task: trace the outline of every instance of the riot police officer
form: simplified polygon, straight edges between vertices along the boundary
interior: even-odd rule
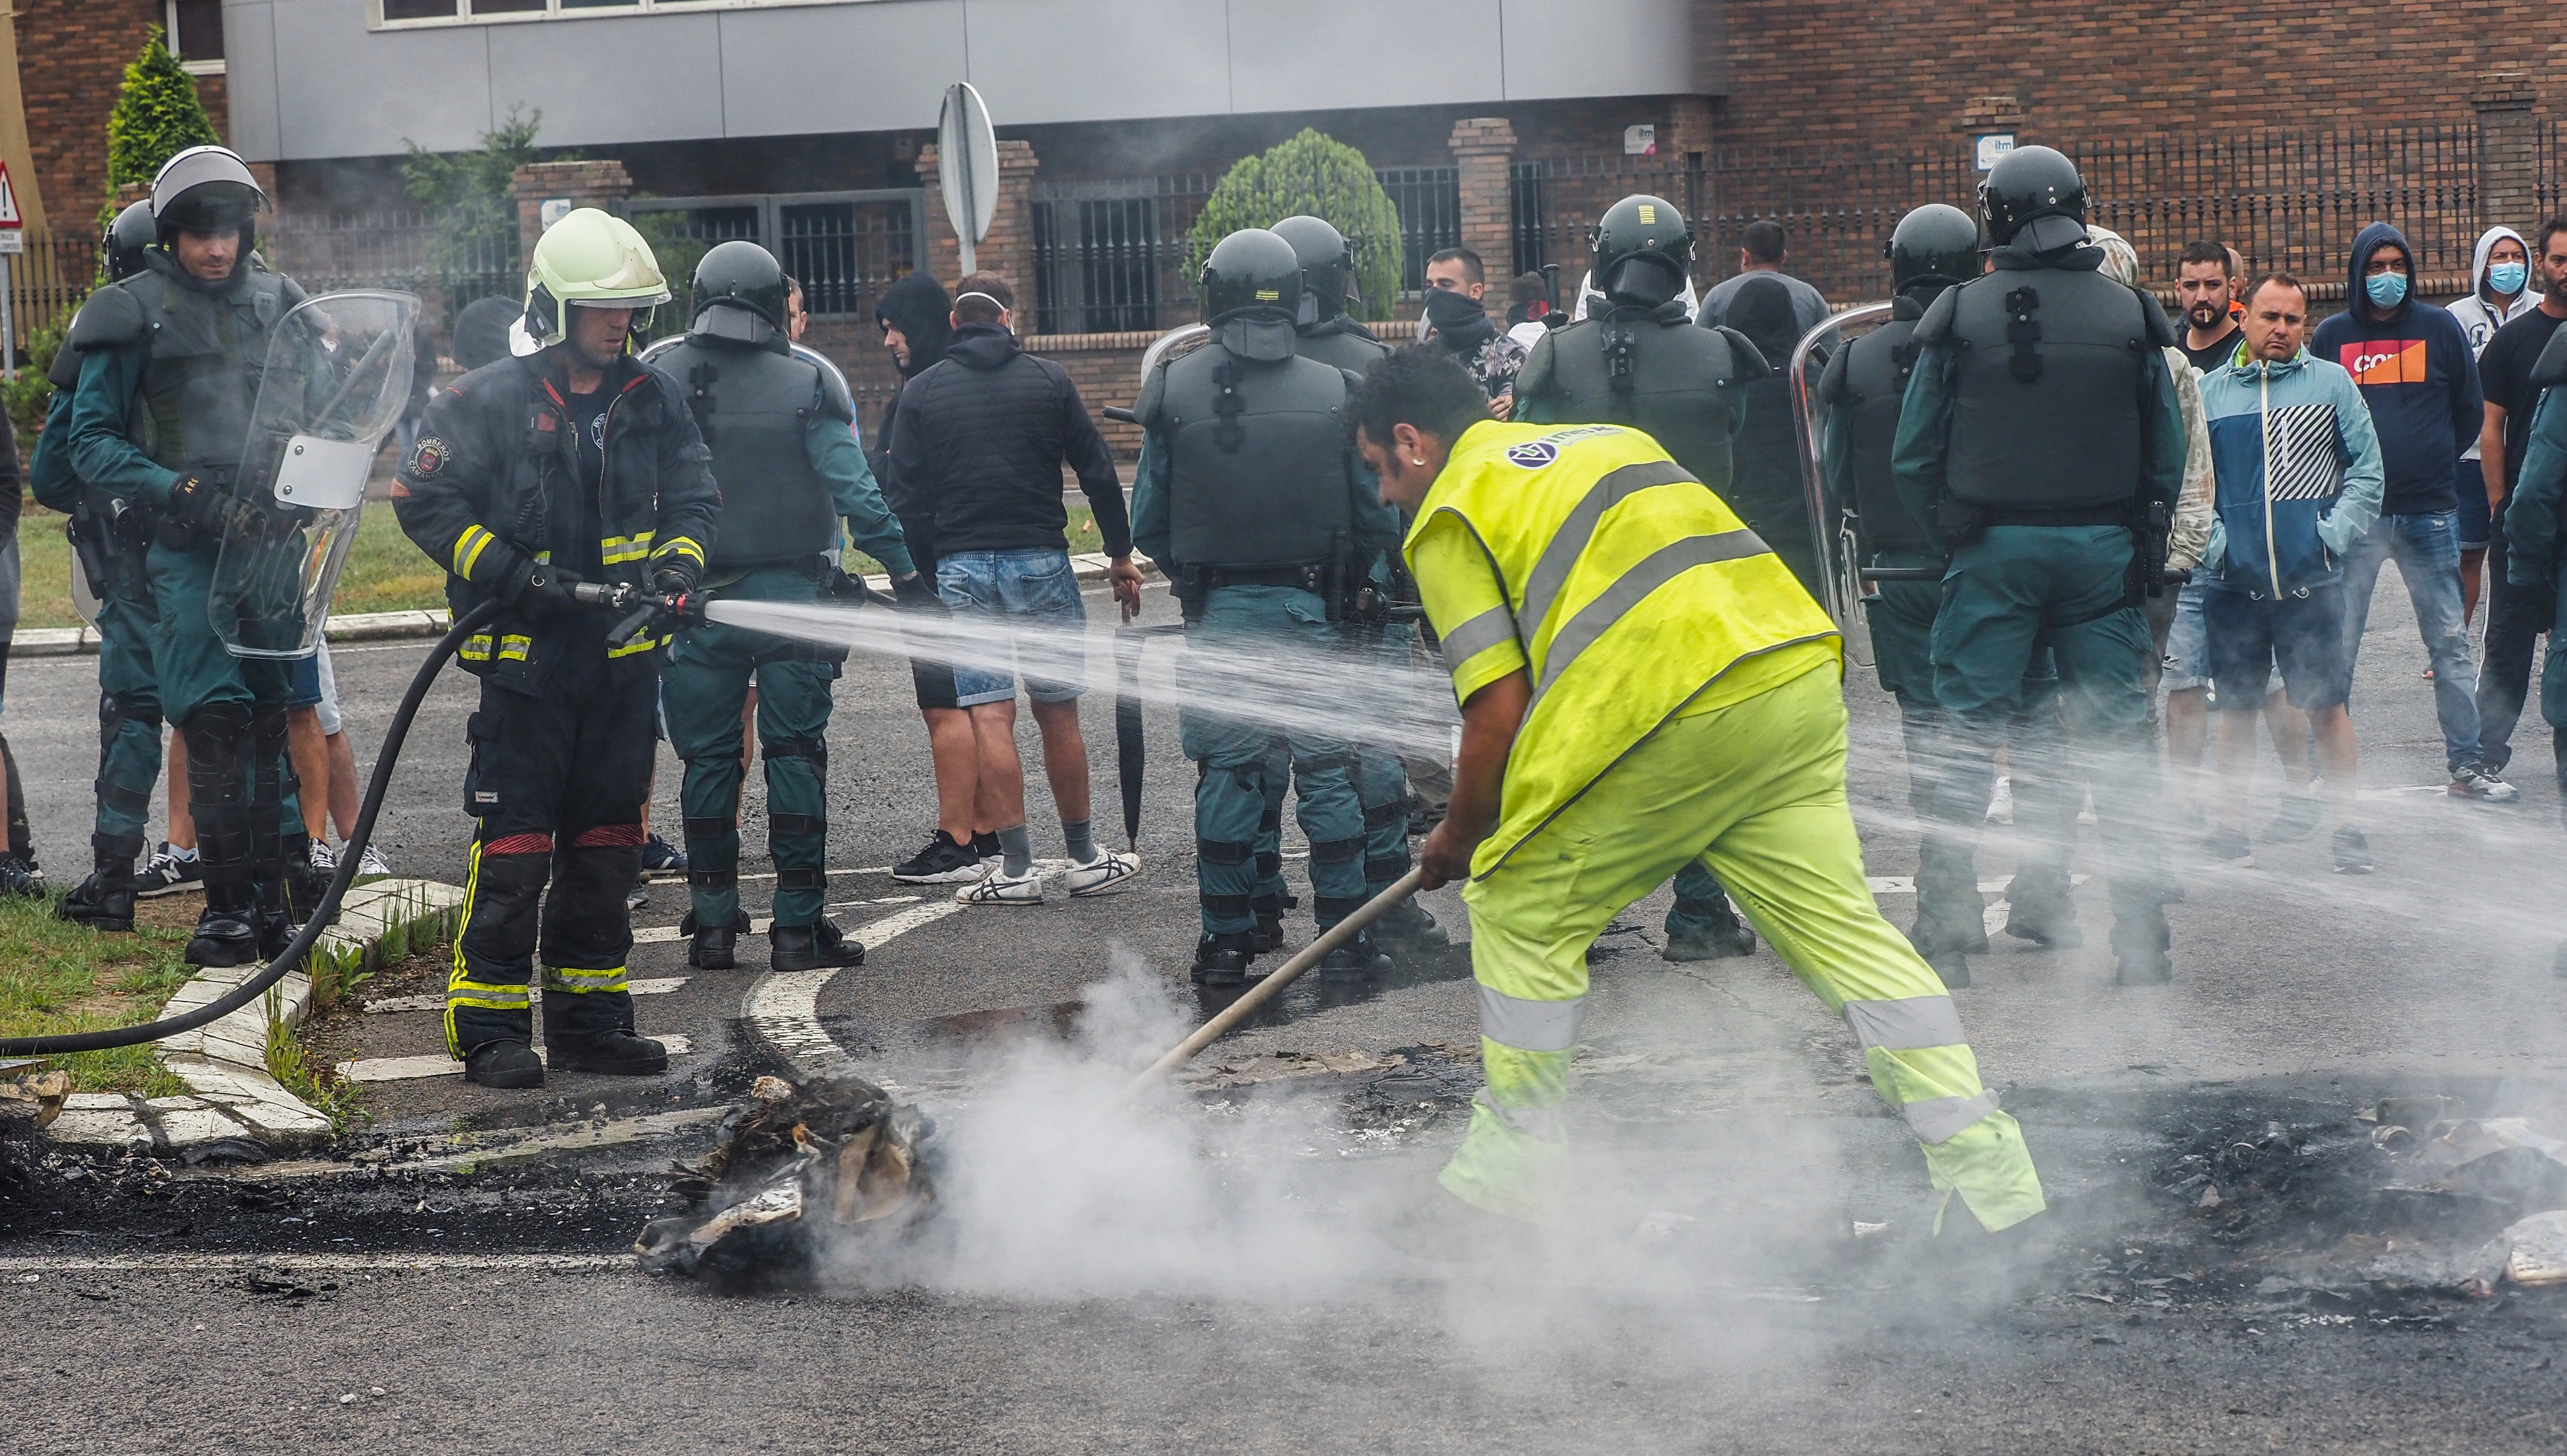
[[[655,737],[659,629],[613,644],[605,611],[582,602],[576,588],[592,582],[680,596],[693,592],[714,542],[721,503],[683,384],[631,355],[633,335],[671,295],[648,244],[627,221],[580,207],[544,231],[529,260],[523,327],[538,352],[493,362],[437,390],[394,488],[404,532],[449,571],[447,597],[457,615],[495,599],[503,610],[460,648],[461,665],[482,680],[462,802],[477,823],[444,1018],[449,1049],[472,1081],[501,1088],[541,1085],[547,1066],[533,1054],[529,982],[541,929],[545,1035],[552,1069],[644,1074],[666,1068],[665,1046],[636,1034],[625,969],[633,938],[625,894],[638,878]]]
[[[71,466],[70,427],[82,356],[67,344],[55,356],[50,379],[55,392],[27,473],[37,501],[70,517],[73,548],[98,604],[100,747],[93,840],[94,871],[54,907],[61,918],[105,931],[133,930],[136,861],[144,847],[146,819],[162,756],[162,715],[149,642],[155,617],[145,558],[152,528],[148,510],[137,501],[85,485]],[[104,241],[110,281],[121,282],[139,272],[155,235],[149,200],[132,202],[117,215]]]
[[[1732,443],[1746,421],[1746,384],[1771,374],[1769,363],[1746,337],[1724,327],[1697,328],[1682,303],[1695,244],[1682,211],[1661,197],[1633,194],[1606,210],[1593,236],[1591,277],[1602,298],[1582,319],[1538,340],[1517,379],[1514,420],[1539,424],[1628,424],[1651,436],[1688,474],[1725,498],[1732,484]],[[1750,955],[1756,940],[1714,878],[1697,863],[1688,863],[1675,877],[1675,902],[1665,922],[1667,960],[1688,961]]]
[[[1204,309],[1213,341],[1159,366],[1145,382],[1137,411],[1147,435],[1149,466],[1135,487],[1135,541],[1170,570],[1185,610],[1189,650],[1253,655],[1277,639],[1327,648],[1338,640],[1339,605],[1328,599],[1398,542],[1397,514],[1379,503],[1351,446],[1344,410],[1351,380],[1341,369],[1297,356],[1294,324],[1302,289],[1301,267],[1290,243],[1268,229],[1248,229],[1221,240],[1203,269]],[[1189,709],[1180,721],[1185,752],[1197,762],[1196,824],[1202,930],[1193,972],[1198,984],[1216,990],[1240,985],[1257,951],[1255,848],[1271,776],[1289,770],[1298,789],[1297,818],[1307,839],[1315,923],[1324,931],[1364,903],[1365,834],[1353,748],[1345,739],[1291,731],[1278,760],[1269,728]],[[1376,954],[1367,934],[1328,956],[1321,976],[1355,980],[1376,969]]]
[[[1889,462],[1913,358],[1915,325],[1937,297],[1979,273],[1978,223],[1959,208],[1937,203],[1914,208],[1899,221],[1886,248],[1893,285],[1892,318],[1834,353],[1818,388],[1825,415],[1823,461],[1834,501],[1854,517],[1865,566],[1939,570],[1942,562],[1931,532],[1899,500]],[[2008,891],[2008,933],[2054,945],[2082,944],[2069,897],[2068,859],[2076,811],[2059,768],[2060,721],[2055,677],[2046,646],[2037,652],[2010,746],[2015,830],[2027,846]],[[1941,592],[1933,582],[1887,580],[1863,597],[1879,682],[1899,704],[1910,776],[1910,806],[1921,826],[1930,818],[1942,728],[1933,687],[1930,635]],[[1949,985],[1968,985],[1967,956],[1986,949],[1983,900],[1967,864],[1956,877],[1946,855],[1919,868],[1915,928],[1909,935]]]
[[[900,596],[914,600],[926,592],[854,435],[854,404],[837,372],[792,350],[786,326],[787,282],[778,261],[754,241],[732,240],[710,249],[696,269],[690,332],[646,352],[642,359],[679,382],[711,453],[713,474],[723,490],[723,529],[708,549],[705,584],[731,599],[811,603],[844,578],[833,563],[843,517],[860,547],[890,567]],[[769,847],[776,869],[769,961],[777,972],[862,964],[863,949],[822,916],[826,883],[825,738],[842,653],[726,626],[697,625],[673,643],[663,675],[663,705],[673,747],[686,764],[683,804],[692,908],[681,930],[692,937],[689,963],[700,969],[730,969],[736,934],[747,926],[736,889],[743,706],[752,683],[757,691],[757,732],[765,766]]]
[[[1302,271],[1303,290],[1296,314],[1296,353],[1359,376],[1392,351],[1346,311],[1359,297],[1351,249],[1339,229],[1321,218],[1305,214],[1281,219],[1272,230],[1290,243]],[[1357,740],[1357,787],[1364,820],[1366,897],[1384,891],[1409,869],[1407,768],[1396,749]],[[1267,776],[1268,803],[1257,846],[1258,892],[1254,898],[1262,950],[1280,947],[1284,888],[1280,867],[1281,816],[1285,775],[1280,767]],[[1431,953],[1449,942],[1428,911],[1411,897],[1375,921],[1372,935],[1388,950]],[[1416,629],[1377,610],[1345,625],[1381,665],[1404,674],[1413,663]],[[1367,600],[1382,609],[1417,599],[1396,549],[1368,569],[1377,590]]]
[[[321,888],[287,795],[286,727],[291,681],[285,660],[233,657],[220,636],[210,603],[219,546],[229,531],[256,538],[266,531],[274,506],[233,490],[273,338],[304,293],[255,258],[255,217],[267,200],[243,160],[224,147],[189,147],[168,159],[154,179],[151,198],[154,238],[141,272],[92,296],[68,341],[83,357],[71,424],[71,468],[90,486],[151,511],[158,523],[145,561],[153,598],[152,664],[162,711],[186,737],[190,808],[196,823],[206,903],[185,955],[192,964],[233,967],[279,951]]]
[[[1936,697],[1948,730],[1918,877],[1973,883],[1975,839],[1992,784],[1992,753],[2022,709],[2024,682],[2042,642],[2052,648],[2073,730],[2090,757],[2110,868],[2118,978],[2126,986],[2168,979],[2162,851],[2154,826],[2156,777],[2141,671],[2150,640],[2139,607],[2185,467],[2186,441],[2178,401],[2158,351],[2175,339],[2153,299],[2099,272],[2104,256],[2085,231],[2086,186],[2067,156],[2038,146],[2002,157],[1980,190],[1994,270],[1942,293],[1915,326],[1915,365],[1904,395],[1891,463],[1897,490],[1914,517],[1929,524],[1949,563],[1930,639]]]

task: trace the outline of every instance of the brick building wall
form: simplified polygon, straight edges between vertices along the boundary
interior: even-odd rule
[[[14,22],[22,95],[35,165],[48,210],[66,226],[87,227],[90,212],[106,196],[107,123],[121,87],[124,69],[141,50],[148,27],[163,24],[165,11],[159,0],[16,0]],[[219,135],[227,135],[226,80],[220,75],[194,77],[198,94]]]

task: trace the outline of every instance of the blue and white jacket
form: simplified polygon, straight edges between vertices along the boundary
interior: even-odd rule
[[[2302,352],[2287,362],[2248,361],[2242,344],[2230,364],[2203,375],[2200,385],[2215,477],[2216,522],[2197,577],[2207,586],[2269,600],[2336,583],[2341,577],[2341,556],[2377,521],[2384,488],[2382,453],[2362,391],[2343,367]]]

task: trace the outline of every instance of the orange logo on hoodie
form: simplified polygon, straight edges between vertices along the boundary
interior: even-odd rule
[[[2376,340],[2343,345],[2340,350],[2339,364],[2353,376],[2357,384],[2365,386],[2426,383],[2427,374],[2425,341],[2389,341]]]

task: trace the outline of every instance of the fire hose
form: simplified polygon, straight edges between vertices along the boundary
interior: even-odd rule
[[[336,915],[359,870],[410,729],[430,686],[467,636],[486,625],[500,611],[498,602],[481,603],[456,620],[417,671],[388,728],[356,823],[339,858],[338,866],[316,909],[285,948],[257,974],[217,1000],[181,1015],[142,1024],[94,1031],[0,1039],[0,1055],[49,1056],[122,1047],[160,1039],[204,1026],[256,1001],[302,963]]]

